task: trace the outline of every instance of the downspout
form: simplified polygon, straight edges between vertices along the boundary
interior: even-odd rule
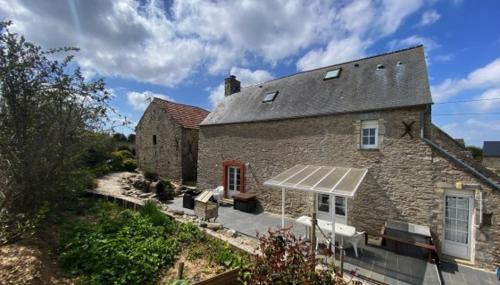
[[[440,146],[429,139],[425,137],[425,114],[429,109],[429,105],[427,105],[425,110],[420,113],[420,123],[421,125],[420,136],[422,140],[438,150],[443,153],[449,158],[455,162],[459,164],[475,175],[479,177],[485,181],[492,186],[495,190],[500,190],[500,184],[489,178],[484,175],[483,174],[448,152]]]

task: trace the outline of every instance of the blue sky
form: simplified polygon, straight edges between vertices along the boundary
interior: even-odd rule
[[[201,1],[193,0],[171,1],[133,1],[76,0],[28,1],[0,0],[0,19],[14,20],[13,29],[25,35],[28,39],[45,47],[76,46],[82,48],[75,59],[88,77],[104,77],[115,96],[113,105],[134,122],[138,121],[150,96],[157,96],[183,103],[199,106],[210,110],[222,97],[222,81],[229,73],[234,74],[246,85],[259,82],[305,70],[420,44],[425,44],[432,93],[434,103],[464,101],[459,103],[435,104],[433,108],[433,122],[455,137],[465,138],[467,144],[482,146],[483,140],[500,140],[500,98],[500,77],[500,1],[434,0],[384,0],[334,1],[310,0],[284,1]]]

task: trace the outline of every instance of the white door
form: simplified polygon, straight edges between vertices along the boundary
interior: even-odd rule
[[[443,253],[452,256],[465,259],[470,259],[471,237],[471,225],[473,205],[473,197],[461,194],[454,194],[450,193],[445,195],[445,209],[444,234]]]
[[[317,213],[319,219],[331,221],[331,214],[330,209],[331,211],[330,195],[322,194],[318,194]],[[336,215],[335,218],[335,222],[338,223],[346,224],[346,197],[335,196],[335,211]]]
[[[240,169],[237,167],[233,167],[231,166],[227,168],[227,191],[228,197],[231,197],[236,194],[239,190],[241,181],[240,180]]]

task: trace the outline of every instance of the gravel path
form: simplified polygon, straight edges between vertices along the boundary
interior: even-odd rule
[[[112,173],[102,177],[102,178],[97,179],[97,186],[94,190],[95,192],[104,193],[115,196],[122,196],[124,192],[123,186],[124,187],[128,186],[123,181],[123,179],[135,176],[139,176],[140,174],[129,172],[120,172],[116,173]]]

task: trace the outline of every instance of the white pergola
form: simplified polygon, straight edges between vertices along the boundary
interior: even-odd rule
[[[331,234],[332,244],[335,240],[335,207],[334,196],[353,197],[367,173],[369,169],[363,168],[353,168],[307,165],[295,165],[274,177],[264,182],[264,186],[282,190],[282,227],[285,227],[285,194],[286,190],[295,190],[314,193],[314,214],[316,210],[317,194],[325,194],[330,196],[330,209],[332,229]]]

